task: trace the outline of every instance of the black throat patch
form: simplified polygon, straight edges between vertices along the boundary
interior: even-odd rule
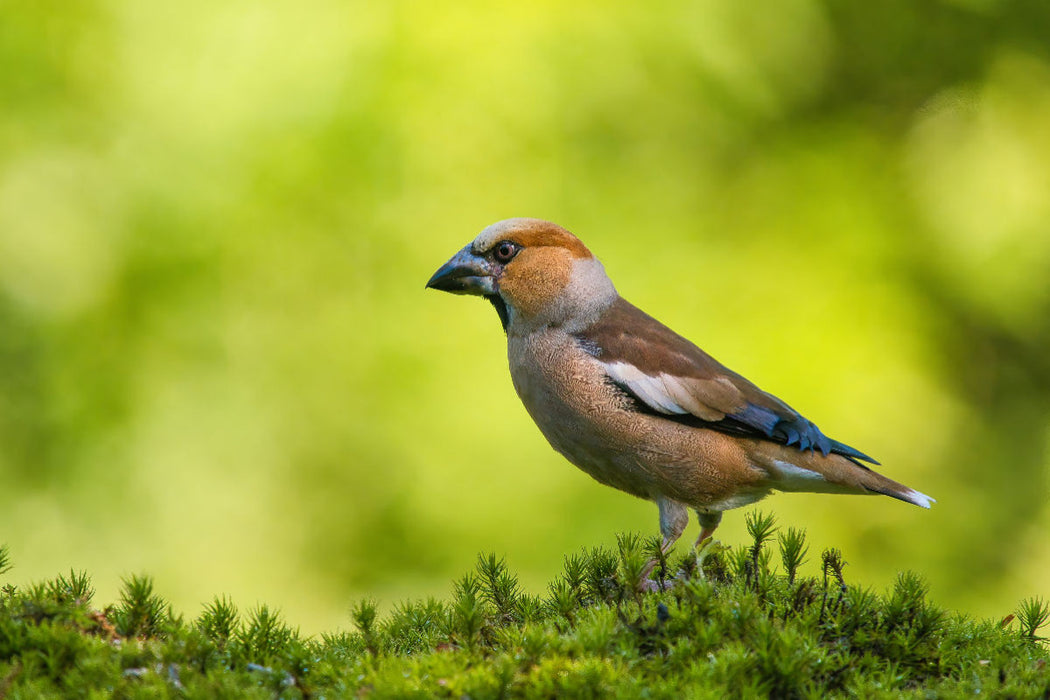
[[[499,317],[503,329],[506,335],[509,319],[509,313],[505,302],[499,295],[493,294],[495,295],[486,295],[485,297],[493,306],[496,310]]]

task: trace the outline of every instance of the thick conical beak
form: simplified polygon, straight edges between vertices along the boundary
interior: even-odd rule
[[[473,254],[469,245],[468,245],[437,270],[427,283],[425,287],[458,294],[467,294],[489,296],[496,293],[495,279],[489,262],[483,258]]]

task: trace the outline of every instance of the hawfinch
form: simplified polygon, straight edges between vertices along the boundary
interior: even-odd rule
[[[849,494],[883,494],[928,509],[934,499],[879,474],[863,463],[879,464],[866,454],[824,435],[815,425],[778,398],[762,390],[621,297],[597,258],[570,232],[548,221],[515,217],[487,227],[434,274],[425,286],[450,293],[480,295],[493,303],[507,336],[511,381],[525,407],[552,447],[597,481],[658,504],[664,551],[679,538],[688,522],[688,508],[696,509],[702,529],[696,545],[710,537],[725,511],[757,502],[773,490]]]

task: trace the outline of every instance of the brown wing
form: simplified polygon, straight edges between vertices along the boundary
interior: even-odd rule
[[[582,348],[602,362],[611,381],[636,400],[641,410],[700,427],[797,446],[803,450],[819,449],[823,454],[833,453],[877,464],[872,458],[844,444],[826,437],[815,425],[785,403],[724,366],[698,347],[620,297],[591,327],[575,335]]]

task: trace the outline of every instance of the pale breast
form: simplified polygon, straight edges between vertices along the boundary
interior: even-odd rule
[[[525,338],[511,334],[508,338],[508,355],[513,384],[525,407],[550,444],[568,460],[600,482],[649,500],[664,495],[698,507],[729,497],[743,482],[756,485],[762,474],[753,469],[736,443],[713,431],[694,429],[632,410],[628,398],[608,381],[604,371],[596,359],[582,350],[570,335],[545,329]]]
[[[593,358],[578,349],[570,336],[550,331],[542,331],[529,336],[529,343],[516,336],[508,337],[508,356],[513,384],[525,407],[552,447],[575,465],[599,481],[643,498],[652,498],[656,479],[620,445],[616,434],[626,416],[622,408],[623,398],[605,380]]]

